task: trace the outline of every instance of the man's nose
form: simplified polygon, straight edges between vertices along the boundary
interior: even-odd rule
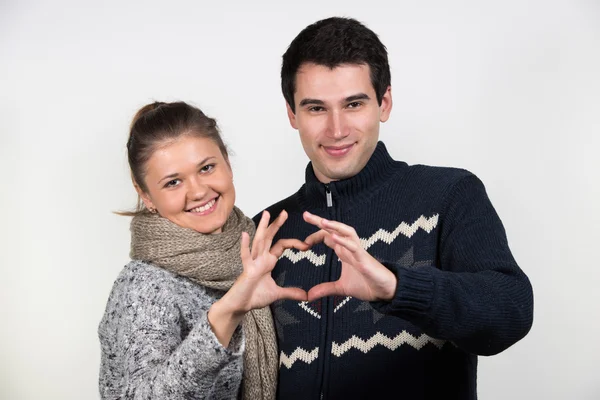
[[[347,125],[347,123],[342,112],[335,111],[329,114],[328,119],[327,134],[331,137],[337,139],[343,138],[347,136],[349,131]]]

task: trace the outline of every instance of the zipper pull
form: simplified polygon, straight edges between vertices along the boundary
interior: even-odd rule
[[[332,201],[332,195],[330,189],[329,191],[329,187],[326,183],[325,185],[326,197],[327,205],[328,209],[330,206],[331,208],[333,204]]]

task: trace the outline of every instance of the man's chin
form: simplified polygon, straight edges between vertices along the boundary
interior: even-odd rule
[[[350,178],[356,174],[353,169],[349,168],[343,168],[345,169],[337,168],[335,169],[330,169],[326,170],[325,177],[330,181],[337,181]]]

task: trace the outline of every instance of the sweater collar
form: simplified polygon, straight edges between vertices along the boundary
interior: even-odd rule
[[[331,182],[327,185],[319,181],[315,175],[312,163],[309,163],[306,169],[305,176],[306,182],[302,191],[303,202],[305,206],[310,208],[317,207],[317,208],[326,207],[326,188],[328,188],[333,197],[334,204],[340,201],[348,205],[355,202],[360,201],[372,195],[376,188],[378,188],[395,173],[400,169],[407,165],[402,162],[397,162],[391,158],[384,143],[379,141],[374,152],[365,166],[358,174],[346,179]]]

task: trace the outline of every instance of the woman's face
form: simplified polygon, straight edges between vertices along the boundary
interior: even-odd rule
[[[231,168],[218,147],[211,139],[186,135],[158,146],[146,164],[146,173],[144,179],[148,193],[142,192],[138,187],[138,191],[147,208],[155,208],[160,215],[180,226],[206,234],[220,233],[235,204],[235,192]]]

